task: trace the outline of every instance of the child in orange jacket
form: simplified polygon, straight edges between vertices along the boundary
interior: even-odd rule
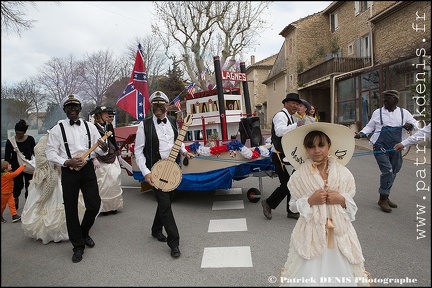
[[[1,174],[2,172],[1,181],[1,222],[6,224],[6,220],[3,217],[3,213],[6,207],[6,204],[8,204],[12,217],[12,222],[17,222],[21,220],[21,216],[17,214],[17,212],[13,195],[13,187],[14,183],[13,179],[19,175],[24,169],[26,167],[25,164],[22,165],[17,169],[13,172],[9,172],[13,169],[12,168],[11,164],[7,161],[2,160],[1,163]]]

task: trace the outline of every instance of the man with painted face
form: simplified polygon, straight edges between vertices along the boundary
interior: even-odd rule
[[[389,200],[390,191],[394,182],[396,175],[401,169],[403,161],[401,151],[395,151],[393,146],[402,141],[406,133],[403,133],[403,129],[409,130],[418,129],[417,122],[411,113],[405,109],[401,108],[397,106],[399,98],[399,92],[395,90],[387,90],[382,92],[383,98],[383,107],[376,109],[373,113],[370,120],[364,128],[359,132],[355,132],[355,138],[367,137],[371,134],[370,141],[373,144],[374,156],[381,172],[380,181],[380,186],[378,190],[380,196],[378,204],[383,212],[390,213],[393,208],[397,208],[397,204]]]
[[[99,211],[101,204],[101,199],[99,195],[99,190],[93,162],[97,154],[102,156],[107,154],[108,150],[108,146],[106,142],[101,139],[97,127],[92,123],[78,118],[82,108],[81,105],[82,101],[79,96],[71,94],[63,99],[61,103],[63,110],[66,114],[67,118],[58,122],[50,131],[47,143],[46,152],[47,160],[61,167],[61,179],[66,219],[66,223],[69,239],[73,246],[74,253],[72,259],[74,263],[81,261],[85,246],[94,247],[95,243],[89,235],[89,232],[94,223]],[[80,190],[82,192],[86,210],[80,224],[78,213],[78,199]],[[84,155],[96,143],[98,144],[97,148],[90,153],[85,159],[81,159],[80,155]]]
[[[169,101],[167,95],[160,91],[156,91],[150,97],[151,108],[153,114],[145,119],[139,124],[136,135],[134,152],[137,164],[145,178],[146,182],[153,186],[152,191],[158,203],[151,231],[151,235],[159,241],[167,243],[171,250],[171,256],[176,258],[180,256],[179,243],[179,234],[172,210],[171,205],[173,195],[175,190],[170,192],[164,192],[154,187],[154,179],[151,170],[154,164],[161,159],[167,159],[178,135],[178,129],[175,117],[166,115]],[[180,153],[189,158],[192,157],[185,148],[184,142],[180,148]],[[162,232],[163,226],[167,234],[167,238]]]

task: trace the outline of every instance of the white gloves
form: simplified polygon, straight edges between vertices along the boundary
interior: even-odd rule
[[[93,161],[93,163],[95,170],[98,168],[102,167],[101,166],[100,162],[96,159],[98,158],[94,158]]]

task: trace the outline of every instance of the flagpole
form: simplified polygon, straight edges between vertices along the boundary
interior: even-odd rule
[[[168,103],[171,104],[173,103],[173,100],[177,97],[179,97],[183,91],[184,92],[186,89],[185,87],[175,98],[172,98],[174,99],[170,101],[172,102]]]

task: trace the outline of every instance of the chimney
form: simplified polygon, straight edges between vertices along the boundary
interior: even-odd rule
[[[253,55],[251,55],[251,65],[255,64],[255,56]]]

